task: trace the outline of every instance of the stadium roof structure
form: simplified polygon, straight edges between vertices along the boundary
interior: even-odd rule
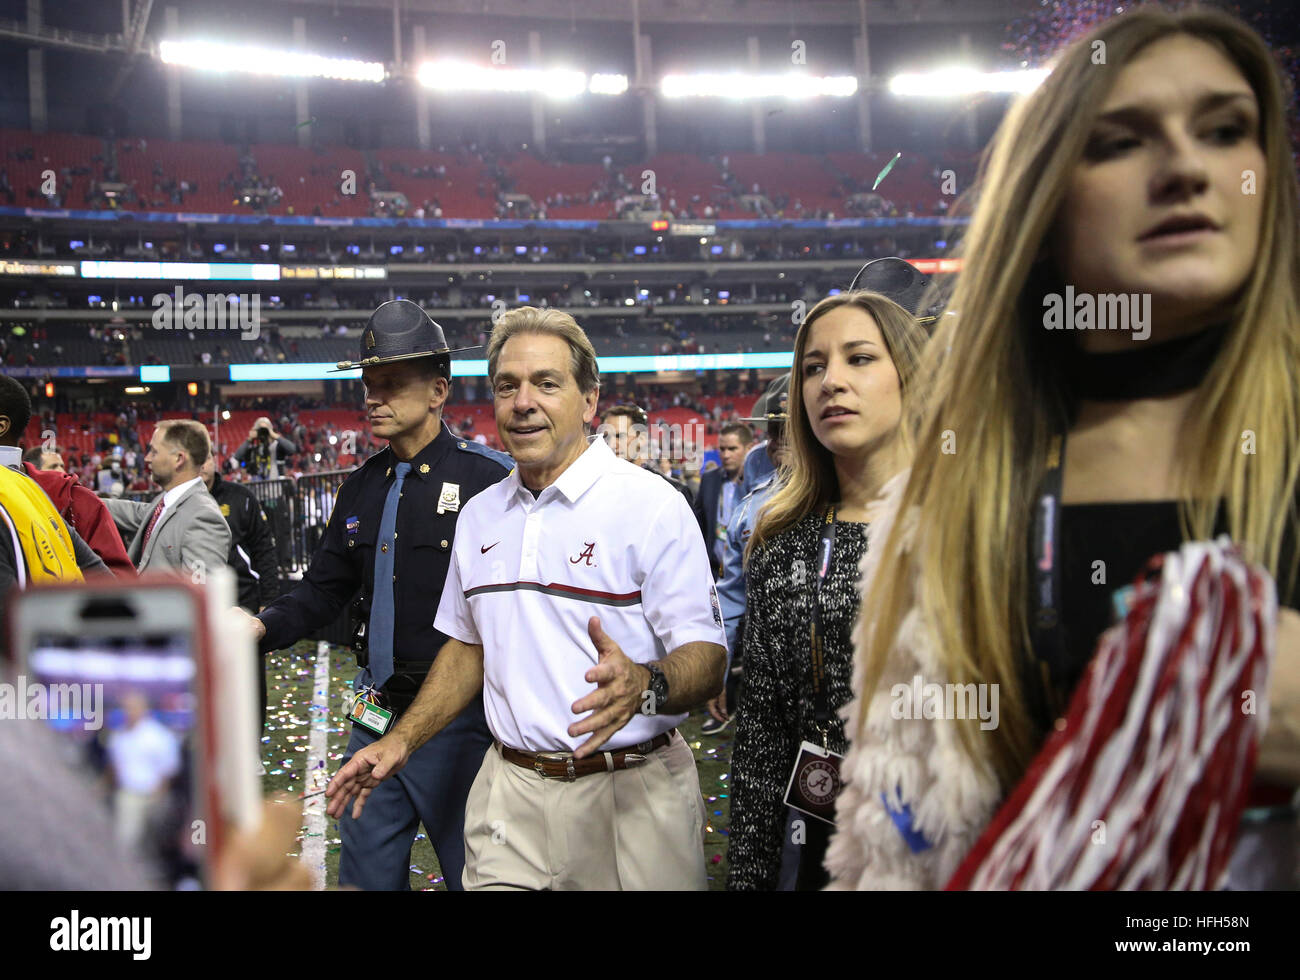
[[[1039,9],[1038,0],[579,0],[396,0],[404,14],[437,13],[467,15],[510,16],[571,21],[632,21],[635,16],[641,23],[700,23],[777,26],[794,25],[858,25],[865,16],[868,24],[965,23],[1004,22],[1013,17]],[[296,0],[301,6],[346,7],[393,11],[395,0]]]
[[[413,15],[442,14],[491,18],[509,17],[542,20],[655,24],[734,24],[739,27],[774,26],[866,26],[931,24],[940,25],[1002,23],[1040,8],[1039,0],[580,0],[388,0],[294,0],[288,6],[337,12],[340,8],[381,11],[396,18]],[[157,39],[146,36],[155,0],[128,0],[123,6],[123,31],[119,34],[100,34],[53,27],[36,20],[0,20],[0,38],[36,46],[103,54],[157,54]]]

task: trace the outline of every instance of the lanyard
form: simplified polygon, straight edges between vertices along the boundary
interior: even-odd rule
[[[810,619],[811,640],[812,676],[814,700],[814,721],[822,736],[823,748],[827,748],[829,725],[831,714],[825,687],[824,665],[822,640],[821,601],[822,586],[829,574],[836,532],[835,508],[832,504],[827,511],[820,540],[819,550],[820,566],[817,574]]]
[[[724,540],[726,536],[728,519],[734,510],[735,498],[735,484],[730,480],[724,479],[720,488],[717,506],[715,527],[717,537]],[[732,493],[732,505],[730,509],[726,508],[729,488]]]
[[[1057,434],[1049,442],[1046,468],[1035,507],[1031,545],[1032,572],[1030,590],[1031,630],[1034,651],[1038,659],[1049,701],[1053,699],[1050,678],[1062,676],[1066,657],[1064,632],[1061,620],[1061,588],[1060,519],[1065,453],[1065,435]]]

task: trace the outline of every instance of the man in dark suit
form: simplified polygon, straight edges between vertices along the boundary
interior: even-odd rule
[[[153,478],[165,492],[153,501],[144,503],[110,498],[106,503],[136,568],[142,573],[151,568],[174,568],[201,575],[226,564],[231,542],[231,531],[199,474],[212,449],[205,426],[196,421],[172,419],[158,423],[145,458]]]
[[[728,520],[740,498],[739,489],[746,452],[754,437],[750,428],[744,422],[731,422],[722,428],[718,446],[722,466],[702,473],[694,510],[710,555],[715,581],[718,577],[723,559]]]

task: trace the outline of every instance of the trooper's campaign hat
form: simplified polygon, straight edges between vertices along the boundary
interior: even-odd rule
[[[356,361],[339,361],[334,371],[342,371],[395,362],[439,355],[448,355],[457,351],[476,349],[471,347],[452,349],[448,347],[443,328],[436,322],[416,303],[403,299],[384,302],[371,315],[361,336],[360,358]]]
[[[897,257],[885,257],[870,261],[862,267],[852,281],[848,291],[866,290],[882,294],[915,316],[920,324],[933,324],[938,318],[936,310],[922,309],[921,305],[931,279],[904,259]]]
[[[746,422],[783,423],[789,419],[788,404],[789,373],[783,373],[772,380],[764,393],[754,404],[754,416],[739,419]]]

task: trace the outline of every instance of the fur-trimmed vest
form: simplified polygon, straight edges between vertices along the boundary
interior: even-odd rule
[[[897,684],[912,690],[917,674],[923,684],[947,684],[935,632],[924,622],[916,597],[920,579],[910,559],[903,568],[885,570],[885,574],[908,574],[914,600],[901,625],[879,686],[871,697],[865,732],[859,735],[867,624],[860,613],[854,632],[853,698],[841,712],[851,745],[840,769],[846,784],[837,800],[837,826],[824,862],[832,877],[831,889],[936,889],[944,886],[992,818],[1003,793],[990,768],[975,766],[960,742],[956,720],[915,716],[896,718],[894,690]],[[894,477],[881,491],[884,504],[871,524],[868,548],[861,566],[860,594],[865,597],[879,568],[884,544],[896,521],[908,470]],[[916,539],[916,512],[905,518],[905,553],[910,554]]]

